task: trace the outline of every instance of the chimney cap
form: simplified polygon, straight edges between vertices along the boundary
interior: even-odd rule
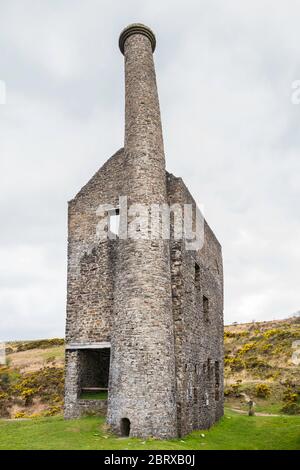
[[[121,33],[119,39],[119,46],[120,50],[124,55],[124,46],[126,39],[130,36],[134,34],[141,34],[145,36],[150,40],[152,49],[152,52],[154,52],[156,45],[156,40],[155,36],[153,32],[149,27],[144,25],[140,23],[133,23],[135,24],[131,24],[124,29]]]

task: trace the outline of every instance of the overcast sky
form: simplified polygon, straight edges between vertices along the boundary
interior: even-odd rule
[[[285,317],[300,309],[299,273],[300,263],[300,157],[300,105],[291,104],[292,83],[300,78],[300,2],[275,0],[211,1],[141,0],[116,2],[100,0],[0,0],[0,79],[6,83],[8,101],[0,106],[1,197],[0,286],[0,340],[64,336],[66,285],[67,203],[110,156],[123,145],[124,108],[123,58],[118,49],[118,34],[129,23],[142,22],[152,27],[158,39],[155,55],[168,171],[182,177],[197,201],[204,206],[207,219],[223,246],[225,281],[225,322],[263,320]]]

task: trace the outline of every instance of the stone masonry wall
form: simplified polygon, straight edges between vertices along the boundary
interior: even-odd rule
[[[96,212],[99,205],[109,203],[116,207],[119,202],[119,195],[124,193],[123,189],[124,181],[124,170],[123,149],[120,150],[110,158],[69,204],[68,221],[68,279],[66,333],[66,344],[81,343],[110,342],[111,336],[111,324],[113,313],[114,278],[115,260],[115,240],[110,240],[99,242],[96,235],[98,219]],[[80,378],[79,357],[81,351],[69,351],[66,355],[65,416],[70,417],[78,416],[80,405],[77,401]],[[86,406],[81,402],[84,410]],[[95,408],[100,405],[93,404]],[[90,402],[89,408],[93,406]]]
[[[176,381],[174,380],[173,392],[176,396],[178,433],[183,435],[194,429],[208,427],[223,415],[223,359],[222,342],[223,320],[222,315],[223,307],[222,300],[223,296],[222,259],[220,246],[209,227],[205,223],[205,245],[199,253],[186,252],[181,241],[171,241],[170,248],[172,287],[173,323],[170,327],[170,331],[175,330]],[[137,319],[132,316],[130,321],[113,309],[113,299],[116,298],[120,309],[124,302],[119,296],[125,292],[121,286],[119,293],[114,293],[116,265],[121,272],[127,271],[128,263],[125,258],[123,268],[119,259],[119,250],[124,253],[123,248],[116,248],[123,240],[97,243],[90,237],[90,243],[99,259],[87,258],[83,249],[83,266],[89,265],[86,259],[90,259],[90,269],[84,268],[84,274],[89,273],[90,279],[86,284],[90,289],[90,298],[86,293],[84,299],[80,298],[84,286],[82,272],[77,270],[78,276],[72,284],[76,289],[69,291],[68,298],[72,300],[70,307],[75,316],[70,318],[72,325],[67,329],[74,334],[68,336],[69,342],[92,341],[111,341],[111,328],[115,337],[115,347],[121,356],[123,352],[123,345],[125,341],[133,348],[129,367],[134,368],[135,357],[138,353],[144,361],[151,359],[154,366],[157,361],[155,342],[151,343],[151,349],[147,344],[144,333],[152,338],[158,334],[144,329],[144,322],[139,329]],[[106,165],[82,191],[76,200],[81,219],[86,217],[83,212],[93,204],[97,207],[99,193],[105,202],[117,203],[120,189],[117,177],[115,181],[115,189],[111,184],[107,198],[102,184],[106,181],[105,175],[113,175],[115,169],[124,168],[124,164],[121,160],[122,152],[118,152]],[[81,377],[79,363],[80,352],[69,351],[66,355],[67,372],[66,383],[66,416],[73,417],[79,416],[87,410],[102,408],[97,402],[86,404],[78,398]],[[175,202],[194,202],[181,179],[167,173],[168,200],[171,204]],[[88,308],[91,297],[95,303],[104,291],[96,286],[105,286],[110,301],[106,303],[107,310],[99,308],[96,315]],[[203,322],[202,298],[205,293],[210,300],[210,315],[209,322]],[[123,381],[127,372],[120,361],[113,366],[119,381]],[[143,264],[139,259],[147,264],[147,255],[148,247],[140,248],[146,252],[141,259],[137,254],[133,268],[138,272]],[[102,276],[103,260],[100,255],[104,246],[110,250],[110,259]],[[147,376],[150,370],[138,367],[136,373],[149,390]],[[194,269],[196,262],[200,267],[200,292],[196,292]],[[219,365],[219,401],[215,402],[216,361]],[[85,224],[82,232],[85,238],[89,231],[95,230],[95,220],[88,230]],[[138,295],[139,290],[125,276],[124,281]],[[136,396],[132,395],[132,404],[128,408],[133,410],[136,405]],[[105,279],[113,279],[113,287],[109,284],[105,285]],[[102,325],[98,334],[94,333],[97,323]],[[84,248],[88,245],[83,237],[80,241]],[[154,368],[151,373],[154,378],[159,369]],[[92,334],[84,330],[89,324]],[[123,336],[117,336],[118,327],[121,331]],[[145,271],[145,285],[149,273]],[[151,421],[151,409],[147,414]],[[73,202],[72,216],[76,207]],[[157,242],[152,241],[153,250]],[[82,308],[82,301],[88,302]],[[69,239],[74,239],[71,231]],[[154,318],[154,325],[159,323]],[[135,378],[135,386],[139,386]],[[79,233],[78,225],[75,232]],[[148,397],[145,390],[144,398]],[[153,358],[151,351],[153,345]],[[133,377],[130,369],[129,375]]]
[[[123,239],[121,230],[119,239],[101,241],[97,238],[98,204],[118,205],[120,196],[128,196],[128,204],[195,203],[183,181],[166,172],[160,114],[152,50],[154,45],[145,34],[131,34],[124,43],[125,71],[125,146],[110,158],[69,204],[68,227],[68,279],[66,345],[106,343],[111,345],[109,367],[108,359],[90,350],[66,349],[65,418],[76,418],[87,412],[107,413],[107,419],[113,431],[120,434],[122,418],[130,419],[130,436],[169,438],[188,433],[194,429],[207,428],[223,415],[223,272],[221,247],[207,223],[204,224],[204,247],[197,251],[188,251],[181,240],[144,239],[142,227],[137,229],[138,240]],[[80,400],[80,390],[85,384],[101,386],[106,380],[109,368],[108,400]],[[128,217],[129,224],[135,214]],[[208,301],[208,312],[204,311]]]
[[[178,431],[181,436],[194,430],[209,427],[223,415],[223,279],[221,246],[205,221],[204,228],[204,245],[202,249],[197,251],[187,251],[182,241],[171,241],[171,260],[173,311],[175,331],[175,344],[177,391],[177,409]],[[181,179],[168,174],[168,187],[169,203],[192,203],[195,207],[195,202]],[[203,310],[203,296],[207,297],[209,305],[208,319]]]
[[[80,356],[79,358],[80,351],[70,351],[66,350],[66,375],[65,379],[66,383],[65,404],[64,414],[66,419],[73,419],[91,413],[102,415],[106,413],[107,409],[107,400],[84,400],[79,398],[81,386],[80,381],[81,373]]]
[[[99,219],[95,213],[100,204],[111,204],[116,207],[119,202],[119,195],[125,194],[124,183],[124,169],[123,148],[110,158],[105,164],[69,204],[68,227],[68,283],[67,306],[66,342],[91,342],[110,341],[111,322],[113,305],[115,245],[114,240],[108,240],[100,243],[96,236]]]
[[[84,415],[93,413],[102,415],[107,413],[107,400],[100,400],[80,399],[81,387],[107,387],[109,353],[107,350],[100,351],[86,350],[66,350],[66,373],[65,414],[65,419],[76,418]]]
[[[120,423],[123,418],[130,419],[130,436],[154,436],[162,438],[168,438],[177,436],[175,392],[175,363],[171,292],[169,244],[167,240],[143,239],[142,231],[138,240],[119,240],[115,284],[110,387],[108,402],[108,421],[114,431],[120,434]],[[125,41],[125,145],[124,156],[128,203],[159,204],[166,202],[166,183],[165,164],[158,97],[152,51],[149,39],[142,34],[134,34]]]

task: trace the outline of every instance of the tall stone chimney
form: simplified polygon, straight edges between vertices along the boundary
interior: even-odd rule
[[[141,172],[138,178],[134,178],[135,184],[140,187],[140,191],[133,190],[135,201],[146,202],[147,197],[144,191],[148,185],[148,180],[153,180],[151,187],[151,193],[148,194],[149,202],[166,202],[165,162],[160,111],[153,57],[156,41],[153,33],[148,27],[138,24],[127,27],[121,34],[119,41],[120,50],[124,54],[125,62],[125,140],[124,144],[127,162]]]
[[[124,428],[130,426],[130,436],[154,436],[164,438],[168,438],[177,436],[176,409],[174,335],[173,329],[171,291],[169,241],[160,239],[147,239],[142,236],[138,239],[118,239],[114,294],[114,310],[111,339],[111,359],[108,407],[108,421],[115,432],[121,433]],[[120,35],[119,46],[125,58],[125,122],[124,173],[127,183],[127,191],[128,205],[136,203],[145,205],[166,203],[166,177],[162,130],[153,56],[156,42],[153,32],[147,27],[141,24],[133,24],[124,29]]]

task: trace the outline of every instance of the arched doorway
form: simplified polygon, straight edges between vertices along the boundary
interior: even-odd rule
[[[128,437],[130,434],[130,420],[127,418],[122,418],[120,424],[121,436],[124,437]]]

